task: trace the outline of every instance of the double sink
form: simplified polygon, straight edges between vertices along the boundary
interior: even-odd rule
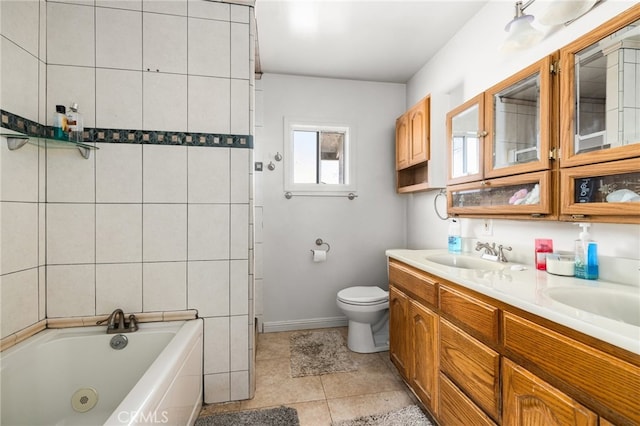
[[[602,287],[591,287],[587,285],[582,286],[560,286],[541,289],[542,296],[566,308],[575,309],[616,321],[640,327],[640,289],[631,287],[628,291]],[[455,254],[441,253],[426,256],[424,260],[454,269],[481,271],[503,271],[511,268],[510,264],[505,264],[463,254]]]

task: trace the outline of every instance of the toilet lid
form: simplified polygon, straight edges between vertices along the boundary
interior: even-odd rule
[[[337,297],[342,300],[349,303],[372,303],[384,301],[388,300],[388,292],[376,286],[354,286],[342,290],[338,292]]]

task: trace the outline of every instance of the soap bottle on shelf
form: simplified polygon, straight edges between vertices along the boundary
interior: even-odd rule
[[[588,279],[598,279],[598,273],[597,243],[590,240],[590,234],[588,233],[589,223],[579,223],[578,226],[582,227],[582,232],[580,232],[579,237],[575,242],[575,276],[579,278]]]
[[[56,112],[54,116],[54,121],[53,125],[54,129],[54,133],[53,135],[54,139],[63,140],[68,140],[68,126],[66,112],[66,107],[63,105],[56,105]]]
[[[67,123],[69,127],[69,140],[75,142],[83,142],[83,119],[82,114],[78,112],[78,103],[72,103],[67,112]]]
[[[461,233],[460,222],[456,219],[452,219],[449,226],[448,235],[448,249],[449,253],[460,254],[462,248]]]

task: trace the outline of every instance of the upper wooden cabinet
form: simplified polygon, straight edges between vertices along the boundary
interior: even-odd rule
[[[484,130],[484,94],[480,94],[449,112],[446,117],[447,135],[447,150],[448,166],[447,183],[452,184],[464,183],[481,180],[484,175],[484,146],[483,141],[486,134]]]
[[[567,167],[640,157],[640,34],[638,30],[640,22],[640,3],[560,50],[560,132],[561,148],[560,167]]]
[[[397,119],[396,128],[396,170],[401,170],[424,162],[429,159],[429,114],[430,98],[427,96],[421,100],[404,114]]]
[[[484,177],[491,178],[549,169],[550,165],[551,130],[552,68],[553,56],[547,56],[486,91],[484,96],[485,106],[485,118],[484,129],[487,133],[484,149],[485,162]]]
[[[430,96],[426,96],[396,120],[396,158],[397,188],[398,192],[411,192],[429,189],[429,175],[427,167],[430,154]]]

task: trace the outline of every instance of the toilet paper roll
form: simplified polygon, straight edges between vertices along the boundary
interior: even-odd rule
[[[316,262],[322,262],[326,261],[327,254],[326,250],[312,250],[313,254],[313,261]]]

